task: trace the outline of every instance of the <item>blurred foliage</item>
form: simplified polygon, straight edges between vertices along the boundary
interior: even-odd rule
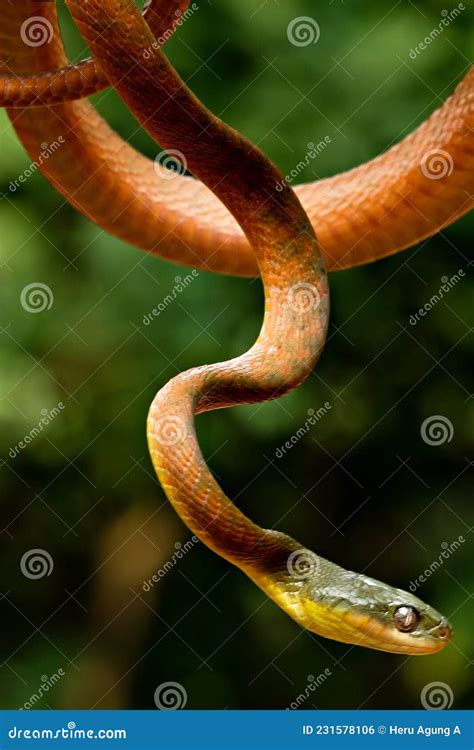
[[[240,573],[198,544],[147,594],[140,587],[190,535],[169,506],[154,477],[145,443],[145,417],[154,393],[176,373],[197,364],[230,358],[248,348],[261,325],[262,299],[260,282],[201,274],[149,327],[142,318],[166,296],[184,270],[141,253],[105,234],[77,213],[36,173],[12,197],[7,185],[28,167],[28,159],[2,113],[0,178],[2,367],[1,374],[1,552],[2,628],[0,701],[3,707],[20,707],[37,690],[43,678],[63,669],[66,675],[40,700],[41,707],[108,706],[152,709],[155,686],[170,679],[186,686],[189,708],[278,708],[287,706],[306,688],[308,677],[330,668],[332,675],[303,705],[308,708],[419,708],[421,687],[434,680],[450,684],[457,708],[472,706],[472,537],[472,478],[467,457],[472,456],[472,283],[469,272],[473,219],[470,215],[417,248],[369,266],[332,275],[332,325],[324,357],[305,385],[278,402],[200,416],[198,429],[204,453],[228,494],[259,523],[284,530],[331,560],[406,588],[439,555],[442,544],[463,536],[467,541],[420,590],[420,595],[452,619],[455,641],[444,653],[424,659],[399,657],[334,643],[303,632]],[[376,155],[407,134],[444,100],[467,70],[472,52],[472,14],[468,10],[414,61],[408,54],[440,21],[443,2],[336,2],[230,0],[204,3],[167,46],[171,60],[199,97],[213,110],[260,145],[285,173],[305,156],[308,141],[333,140],[300,178],[307,181],[337,173]],[[121,134],[152,158],[159,151],[112,92],[95,96],[98,108]],[[287,24],[297,15],[314,16],[322,30],[318,44],[299,48],[287,43]],[[420,439],[420,423],[433,413],[446,416],[455,427],[452,441],[433,448]],[[22,288],[39,280],[54,290],[53,308],[31,316],[19,305]],[[54,572],[41,580],[28,580],[20,572],[20,558],[31,548],[47,549],[54,561]],[[467,277],[415,327],[408,320],[439,288],[441,277],[463,269]],[[61,400],[66,408],[32,444],[11,459],[9,450]],[[275,451],[327,400],[332,408],[299,443],[278,460]],[[64,11],[64,33],[72,59],[83,55],[83,44]],[[134,543],[124,561],[113,542],[117,532]],[[101,576],[105,561],[113,568]]]

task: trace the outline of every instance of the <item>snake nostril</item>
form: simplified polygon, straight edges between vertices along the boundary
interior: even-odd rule
[[[438,630],[438,634],[439,638],[443,639],[447,639],[450,637],[451,633],[449,628],[448,627],[440,626]]]

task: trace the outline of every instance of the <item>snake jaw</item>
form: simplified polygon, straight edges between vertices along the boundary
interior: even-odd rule
[[[385,618],[378,616],[372,612],[360,612],[348,607],[347,603],[334,608],[329,604],[320,603],[312,599],[300,599],[297,603],[295,597],[279,597],[278,602],[293,618],[306,629],[318,635],[341,642],[396,654],[419,655],[434,654],[444,649],[451,639],[452,631],[448,621],[440,615],[437,624],[427,629],[423,628],[412,633],[403,633],[393,626],[385,622]]]
[[[440,616],[438,624],[432,628],[418,630],[411,633],[403,633],[395,627],[372,615],[361,615],[357,612],[347,611],[344,618],[351,628],[354,628],[358,635],[350,642],[377,650],[382,650],[389,653],[413,655],[427,655],[437,653],[447,646],[451,637],[451,629],[446,619]]]

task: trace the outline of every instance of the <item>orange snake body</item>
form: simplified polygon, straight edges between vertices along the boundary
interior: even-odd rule
[[[445,618],[413,595],[334,565],[280,532],[261,529],[242,514],[222,492],[201,455],[194,427],[194,414],[213,409],[276,398],[301,383],[317,362],[324,344],[328,319],[328,290],[323,260],[333,269],[355,265],[396,251],[451,221],[472,206],[473,151],[467,138],[474,122],[473,74],[472,70],[449,101],[405,141],[367,165],[322,182],[292,191],[272,164],[251,143],[212,115],[190,92],[154,44],[153,34],[131,0],[66,0],[69,9],[104,74],[150,134],[166,149],[179,148],[186,157],[192,172],[202,183],[184,176],[170,183],[157,179],[153,165],[120,141],[84,102],[69,102],[54,106],[10,111],[16,130],[33,158],[41,141],[64,134],[66,151],[55,152],[44,166],[45,174],[72,203],[102,226],[148,250],[180,262],[223,272],[262,276],[266,305],[262,330],[251,350],[231,361],[195,368],[176,377],[156,395],[148,420],[148,441],[154,466],[167,495],[185,522],[209,547],[240,568],[303,627],[330,638],[396,653],[426,654],[438,651],[448,643],[451,629]],[[1,43],[12,56],[15,72],[35,72],[67,65],[57,32],[46,50],[16,50],[10,32],[40,8],[57,31],[54,6],[30,1],[21,10],[8,6],[9,31]],[[443,178],[432,180],[421,167],[426,154],[441,150],[449,155],[452,168]],[[320,246],[312,227],[317,227]]]
[[[72,101],[50,107],[9,109],[9,114],[19,137],[32,159],[37,162],[44,144],[63,138],[64,144],[40,164],[41,171],[75,207],[105,230],[142,249],[173,261],[222,273],[252,276],[258,275],[257,261],[248,241],[232,215],[204,184],[182,175],[172,181],[156,179],[158,167],[119,138],[86,101]],[[474,72],[472,68],[451,97],[424,123],[403,141],[375,159],[348,172],[314,183],[297,186],[295,190],[317,233],[326,268],[331,271],[362,264],[389,255],[413,244],[451,222],[472,208],[474,187],[474,149],[471,135],[474,128]],[[17,4],[3,1],[3,15],[0,36],[0,50],[11,74],[34,74],[67,66],[67,60],[61,40],[54,3],[29,0]],[[52,41],[37,48],[18,43],[22,27],[30,16],[43,15],[52,30]],[[81,89],[73,70],[70,95],[83,96],[103,82],[103,74],[96,65],[87,62],[85,88]],[[448,175],[431,180],[421,168],[425,159],[435,159],[440,152],[449,155]],[[3,81],[4,104],[21,101],[21,83],[12,81],[11,76]],[[170,10],[162,28],[173,14]],[[160,0],[159,8],[168,6]]]

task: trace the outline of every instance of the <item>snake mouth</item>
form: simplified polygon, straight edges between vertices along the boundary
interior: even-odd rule
[[[366,647],[391,653],[413,655],[429,655],[442,651],[449,643],[452,636],[452,629],[446,618],[441,617],[437,623],[431,627],[420,628],[410,633],[401,632],[395,627],[369,614],[365,615],[347,611],[344,617],[344,623],[353,632],[348,634],[348,642]],[[344,641],[344,626],[339,637]]]

